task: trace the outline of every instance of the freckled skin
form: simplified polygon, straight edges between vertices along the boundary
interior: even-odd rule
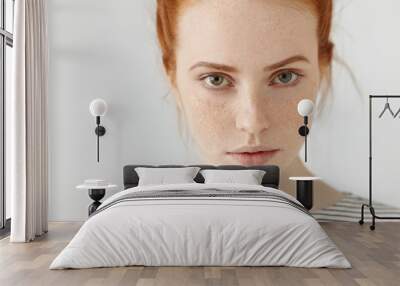
[[[262,164],[277,164],[284,170],[292,170],[291,166],[299,164],[298,153],[304,141],[297,131],[303,120],[297,113],[297,103],[305,97],[315,102],[321,79],[318,55],[317,20],[311,9],[292,5],[293,0],[203,0],[197,1],[186,7],[178,20],[178,39],[176,53],[176,84],[173,89],[179,107],[205,163],[212,164],[242,164],[227,153],[244,146],[263,146],[267,148],[281,150],[273,157]],[[221,71],[208,67],[190,68],[199,61],[211,62],[236,67],[238,73],[222,72],[234,80],[232,86],[218,91],[212,89],[201,79],[204,75]],[[302,75],[294,86],[270,86],[275,72],[289,69],[301,71]],[[265,67],[296,55],[301,55],[307,58],[309,62],[294,62],[278,70],[264,71]],[[291,175],[307,175],[307,170],[303,166]]]
[[[286,4],[282,5],[282,1],[205,0],[196,2],[186,8],[178,22],[177,73],[177,87],[178,97],[191,133],[207,163],[218,164],[225,163],[238,164],[235,159],[225,154],[243,146],[263,145],[269,148],[278,148],[283,150],[268,163],[283,166],[288,166],[298,153],[303,141],[297,134],[297,130],[301,123],[301,119],[297,113],[297,104],[301,98],[315,99],[319,84],[318,42],[317,35],[317,19],[305,9],[294,8]],[[308,58],[311,63],[294,63],[289,66],[304,70],[306,76],[296,86],[285,88],[272,87],[268,85],[271,74],[263,71],[264,67],[298,54]],[[200,68],[189,72],[190,67],[198,61],[204,61],[218,63],[236,67],[240,72],[231,76],[235,78],[235,87],[225,92],[217,92],[207,89],[198,79],[200,74],[215,72],[207,68]]]

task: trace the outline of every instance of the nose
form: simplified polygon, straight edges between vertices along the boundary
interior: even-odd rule
[[[243,93],[239,95],[240,101],[239,99],[236,115],[236,128],[244,132],[253,137],[257,138],[265,132],[269,127],[270,123],[267,117],[267,111],[265,105],[265,96],[258,91],[254,89]]]

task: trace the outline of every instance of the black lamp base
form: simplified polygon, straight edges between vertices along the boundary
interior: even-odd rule
[[[90,189],[88,190],[89,196],[90,198],[95,201],[88,207],[88,212],[89,216],[94,212],[97,210],[97,209],[101,204],[100,200],[105,196],[106,189]]]
[[[311,210],[313,206],[313,181],[311,180],[298,180],[297,183],[296,190],[296,194],[297,200],[299,200],[307,210]]]

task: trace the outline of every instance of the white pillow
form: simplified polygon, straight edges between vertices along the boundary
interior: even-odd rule
[[[194,179],[198,173],[200,169],[199,167],[193,167],[171,168],[156,168],[137,167],[135,170],[139,177],[139,186],[152,185],[177,184],[191,183],[195,183]]]
[[[225,170],[211,169],[207,169],[200,172],[204,178],[206,184],[211,183],[223,183],[257,185],[261,185],[264,176],[266,172],[262,170]]]

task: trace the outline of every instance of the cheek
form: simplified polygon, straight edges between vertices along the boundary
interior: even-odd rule
[[[267,114],[269,126],[268,130],[265,135],[269,142],[273,143],[273,146],[279,147],[287,152],[292,152],[296,153],[300,146],[301,140],[299,140],[297,131],[303,120],[297,113],[297,104],[300,97],[294,95],[287,97],[278,97],[270,98],[268,104],[264,104]]]
[[[298,128],[302,125],[303,121],[302,117],[297,113],[297,98],[296,100],[292,100],[285,106],[286,110],[277,119],[281,122],[279,130],[281,139],[281,143],[283,148],[286,152],[286,154],[290,157],[297,155],[303,143],[302,138],[298,133]]]
[[[290,138],[296,135],[293,130],[298,128],[303,121],[302,117],[298,114],[297,107],[299,101],[304,98],[309,98],[311,90],[299,89],[282,89],[282,91],[275,91],[272,95],[268,97],[267,101],[265,104],[265,109],[267,113],[270,124],[270,129],[276,129],[282,135],[278,137],[283,137]]]
[[[194,90],[187,89],[182,92],[182,106],[186,122],[189,126],[192,136],[201,148],[203,149],[207,148],[207,152],[215,153],[228,144],[226,138],[230,138],[234,129],[234,117],[233,106],[223,98],[223,95],[211,95]]]
[[[270,127],[266,137],[276,145],[273,145],[284,149],[277,163],[281,164],[283,168],[289,164],[298,154],[304,142],[304,138],[298,134],[298,130],[303,124],[303,118],[298,114],[297,107],[298,103],[301,99],[306,98],[313,100],[315,102],[318,86],[312,82],[308,82],[308,83],[296,89],[285,89],[275,92],[274,96],[270,97],[269,107],[265,110],[270,110],[268,117],[270,123]]]

